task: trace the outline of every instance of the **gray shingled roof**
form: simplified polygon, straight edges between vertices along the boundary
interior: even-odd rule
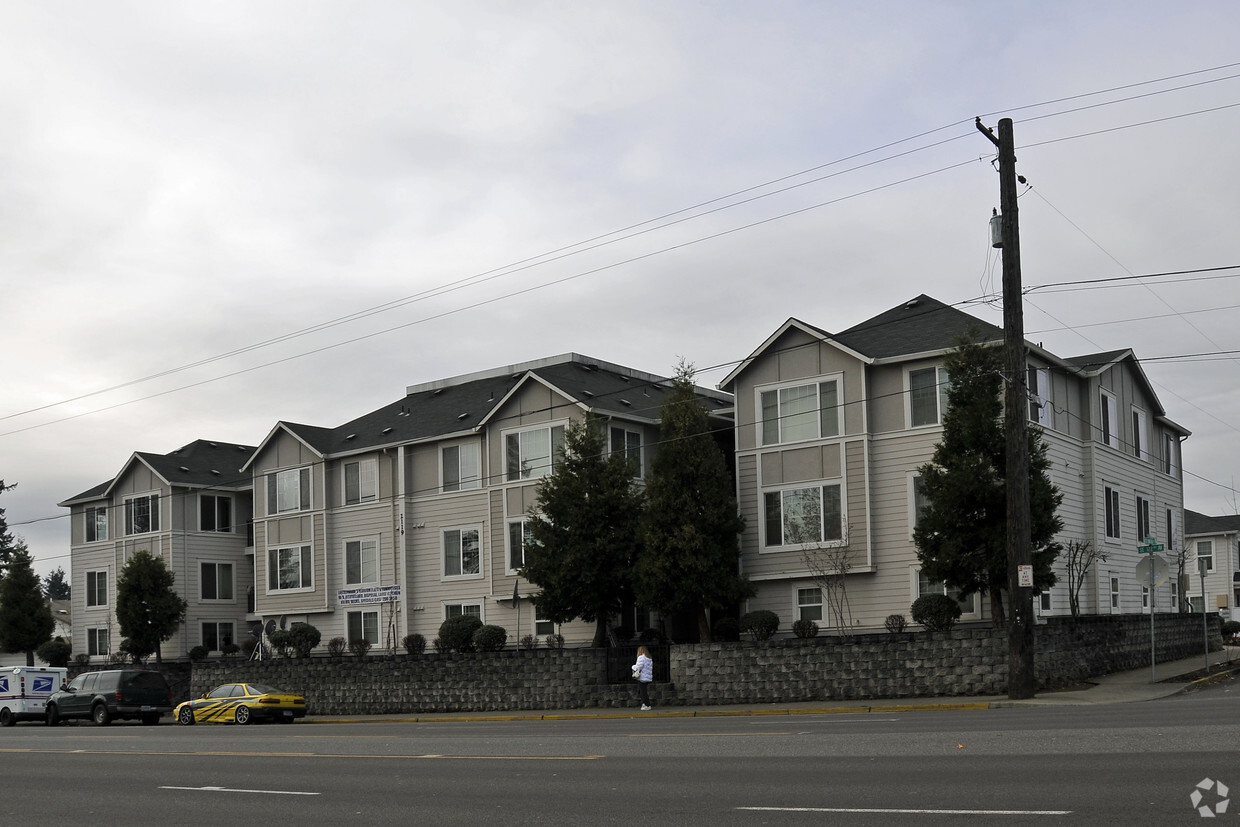
[[[1216,517],[1205,515],[1185,508],[1185,535],[1221,534],[1232,532],[1240,532],[1240,515],[1231,515]]]
[[[139,458],[171,484],[195,487],[242,487],[250,484],[250,477],[240,473],[240,469],[253,453],[255,447],[232,443],[204,440],[197,440],[166,454],[136,452],[131,459]],[[61,506],[105,496],[118,478],[114,477],[62,502]],[[121,473],[129,466],[128,461]]]
[[[957,345],[959,337],[972,329],[977,329],[983,341],[1003,341],[1003,330],[924,294],[923,294],[899,306],[875,316],[831,337],[848,348],[871,358],[880,359],[947,350]]]

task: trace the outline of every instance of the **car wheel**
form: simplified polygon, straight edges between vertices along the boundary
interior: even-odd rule
[[[239,725],[245,725],[251,723],[251,711],[246,705],[239,705],[235,711],[235,723]]]
[[[45,722],[47,726],[55,727],[59,725],[60,719],[58,708],[54,705],[48,705],[45,710]]]
[[[110,724],[111,720],[111,716],[105,704],[99,703],[92,710],[92,718],[95,724],[99,726],[106,726]]]
[[[16,721],[10,709],[6,707],[0,710],[0,726],[7,727],[15,726]]]
[[[158,725],[160,720],[160,714],[146,714],[141,717],[141,723],[146,726],[151,726]]]
[[[190,707],[186,706],[181,709],[178,718],[179,723],[186,726],[193,725],[195,722],[194,714]]]

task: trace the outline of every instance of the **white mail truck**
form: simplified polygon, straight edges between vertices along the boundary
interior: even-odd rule
[[[0,666],[0,726],[12,726],[20,720],[44,720],[46,700],[66,682],[67,669],[62,667]]]

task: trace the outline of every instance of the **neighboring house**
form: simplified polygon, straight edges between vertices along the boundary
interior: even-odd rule
[[[53,638],[60,637],[67,641],[72,642],[72,605],[70,600],[63,600],[49,599],[49,605],[54,621]]]
[[[280,421],[255,449],[230,445],[233,464],[192,462],[188,456],[209,443],[198,442],[166,457],[137,453],[116,478],[61,504],[73,508],[72,561],[76,651],[103,656],[117,643],[114,616],[115,573],[134,548],[155,548],[169,561],[191,606],[184,629],[163,648],[165,657],[181,656],[196,644],[216,651],[225,640],[245,641],[251,624],[310,622],[320,631],[324,643],[335,637],[369,640],[376,648],[398,650],[405,635],[418,632],[431,645],[444,618],[467,612],[508,630],[510,646],[528,634],[540,639],[558,631],[568,644],[589,642],[595,625],[575,621],[558,629],[537,615],[529,598],[534,589],[518,576],[527,535],[525,519],[569,423],[592,411],[607,420],[609,446],[638,460],[638,477],[647,475],[657,446],[660,410],[671,383],[666,379],[574,353],[410,387],[393,403],[333,429]],[[252,532],[209,533],[191,519],[213,495],[230,497],[233,527],[245,526],[253,514]],[[730,434],[732,397],[701,387],[698,394],[721,432]],[[624,619],[642,629],[649,617]],[[207,583],[217,589],[208,601]]]
[[[115,477],[59,504],[71,509],[72,644],[74,654],[84,653],[101,662],[114,652],[122,639],[115,617],[117,576],[132,554],[143,549],[162,558],[174,574],[176,586],[188,604],[186,621],[162,650],[164,657],[183,657],[192,646],[203,645],[214,652],[237,639],[246,619],[246,585],[252,582],[252,548],[250,556],[251,478],[239,470],[253,453],[253,446],[198,440],[168,454],[134,453]]]
[[[823,592],[812,579],[803,553],[808,549],[844,559],[850,571],[845,583],[852,623],[857,629],[879,630],[890,613],[908,616],[917,596],[945,588],[921,576],[912,534],[919,508],[918,467],[929,461],[940,436],[948,380],[943,359],[964,331],[975,328],[986,341],[1002,342],[1003,330],[923,295],[835,335],[790,318],[719,384],[736,398],[737,499],[747,524],[742,540],[742,568],[758,589],[748,608],[774,610],[786,627],[802,617],[833,625]],[[1080,595],[1083,613],[1135,613],[1149,610],[1149,596],[1134,577],[1141,539],[1150,535],[1173,551],[1183,546],[1181,442],[1189,433],[1169,419],[1131,350],[1064,359],[1028,344],[1029,419],[1041,426],[1052,462],[1051,480],[1063,492],[1061,541],[1085,540],[1107,556],[1090,571]],[[1068,614],[1069,603],[1061,554],[1058,585],[1034,600],[1039,614]],[[989,601],[975,595],[962,601],[963,620],[989,619]],[[1155,594],[1156,611],[1173,606],[1172,583]]]
[[[1240,515],[1213,517],[1186,509],[1185,518],[1184,592],[1195,612],[1202,610],[1202,582],[1199,565],[1204,562],[1205,570],[1204,586],[1207,599],[1204,604],[1206,611],[1219,611],[1225,619],[1240,619],[1240,524]],[[1178,568],[1174,559],[1168,559],[1174,574]]]

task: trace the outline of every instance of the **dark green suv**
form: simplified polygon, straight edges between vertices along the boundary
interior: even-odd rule
[[[82,673],[49,697],[45,709],[47,726],[56,726],[62,719],[87,718],[104,727],[115,719],[140,719],[144,725],[157,725],[162,715],[172,711],[171,693],[168,684],[160,672],[126,669]]]

